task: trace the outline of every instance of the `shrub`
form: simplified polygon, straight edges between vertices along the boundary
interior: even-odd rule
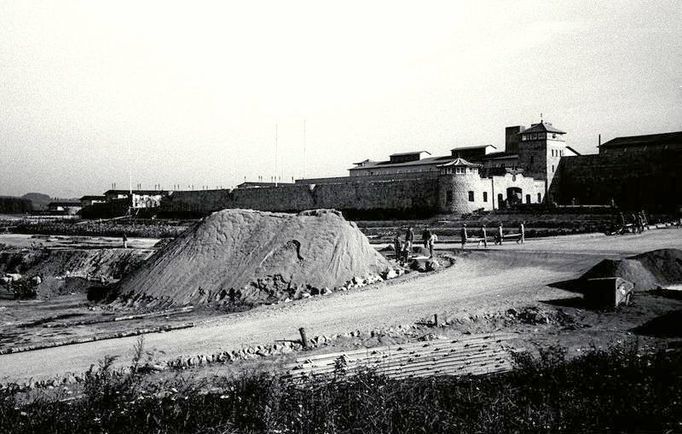
[[[518,369],[506,374],[475,377],[436,377],[396,380],[368,371],[348,375],[343,360],[338,360],[333,376],[297,381],[265,374],[246,375],[240,378],[216,378],[207,382],[186,383],[178,379],[141,386],[139,371],[141,350],[127,374],[111,370],[113,359],[107,358],[86,374],[82,399],[69,402],[40,399],[22,406],[17,405],[18,390],[16,386],[0,389],[0,432],[247,432],[315,433],[360,432],[366,433],[511,432],[564,432],[679,431],[682,416],[682,352],[642,355],[637,347],[625,345],[606,350],[594,350],[576,359],[567,360],[565,350],[555,347],[541,350],[537,356],[526,354],[516,357]]]

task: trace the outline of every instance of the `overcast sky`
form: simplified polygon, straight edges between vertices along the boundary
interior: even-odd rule
[[[134,185],[171,187],[233,186],[244,180],[268,179],[277,172],[283,179],[345,175],[355,161],[386,158],[389,153],[421,149],[443,155],[456,146],[490,144],[503,147],[505,125],[529,125],[543,118],[567,132],[567,143],[582,152],[595,152],[599,133],[604,141],[617,136],[682,130],[682,3],[678,1],[544,1],[508,2],[290,1],[56,1],[0,1],[0,195],[19,195],[35,190],[62,198],[101,193],[115,183],[127,189],[130,166]],[[275,129],[278,124],[278,158],[275,162]],[[304,119],[308,141],[304,154]]]

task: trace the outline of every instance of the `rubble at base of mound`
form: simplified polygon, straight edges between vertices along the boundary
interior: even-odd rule
[[[381,280],[380,276],[394,275],[391,264],[371,246],[365,236],[354,223],[346,221],[337,210],[314,210],[293,214],[275,213],[236,209],[230,209],[213,213],[166,246],[135,272],[122,280],[118,292],[120,301],[132,304],[141,303],[158,306],[197,304],[216,304],[236,309],[330,292],[337,288],[363,285]]]

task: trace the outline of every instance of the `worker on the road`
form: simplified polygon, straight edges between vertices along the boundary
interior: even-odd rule
[[[503,226],[501,222],[498,227],[498,232],[496,237],[495,244],[497,244],[502,245],[503,243],[504,236],[503,231]]]
[[[461,241],[462,250],[464,250],[468,238],[467,233],[467,229],[466,224],[463,224],[463,225],[460,231]]]
[[[488,247],[487,242],[487,232],[485,224],[483,224],[482,227],[482,240],[484,248],[486,248]]]
[[[427,248],[431,238],[431,232],[428,227],[429,226],[425,226],[423,231],[422,234],[422,239],[423,245],[425,249]]]
[[[435,243],[437,240],[437,236],[435,233],[431,233],[428,244],[429,251],[430,257],[431,259],[433,256],[433,254]]]
[[[637,215],[634,213],[631,214],[632,223],[633,233],[639,233],[639,225],[640,227],[639,219],[638,215]]]
[[[126,233],[124,232],[123,231],[122,236],[123,248],[127,249],[128,248],[127,243],[128,239]]]
[[[409,258],[409,255],[412,249],[412,247],[414,239],[414,234],[413,229],[410,225],[407,230],[405,235],[404,252],[404,258],[406,262]]]
[[[525,222],[521,222],[520,227],[520,234],[518,239],[517,240],[517,244],[521,243],[521,244],[525,243]]]
[[[397,232],[393,240],[394,246],[395,257],[396,261],[400,261],[402,254],[402,243],[400,239],[399,233]]]
[[[641,210],[639,213],[642,219],[642,230],[647,229],[648,229],[649,223],[646,218],[646,213],[645,215],[644,210]]]

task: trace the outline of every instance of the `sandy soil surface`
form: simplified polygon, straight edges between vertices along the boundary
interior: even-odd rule
[[[357,290],[283,304],[259,307],[248,312],[209,318],[194,328],[146,335],[146,345],[164,360],[184,355],[209,354],[220,351],[237,349],[246,345],[267,344],[279,339],[298,339],[298,327],[306,327],[309,336],[339,333],[355,330],[371,330],[412,323],[432,317],[435,312],[443,319],[466,318],[539,302],[574,298],[575,294],[546,285],[577,277],[603,258],[624,256],[660,248],[682,246],[682,229],[650,230],[644,234],[613,237],[586,235],[530,240],[523,245],[513,243],[482,249],[472,249],[462,254],[454,266],[437,273],[422,275],[412,274],[398,280]],[[81,372],[107,355],[120,355],[126,363],[136,338],[130,337],[0,356],[0,379],[23,380],[49,377],[69,372]]]

